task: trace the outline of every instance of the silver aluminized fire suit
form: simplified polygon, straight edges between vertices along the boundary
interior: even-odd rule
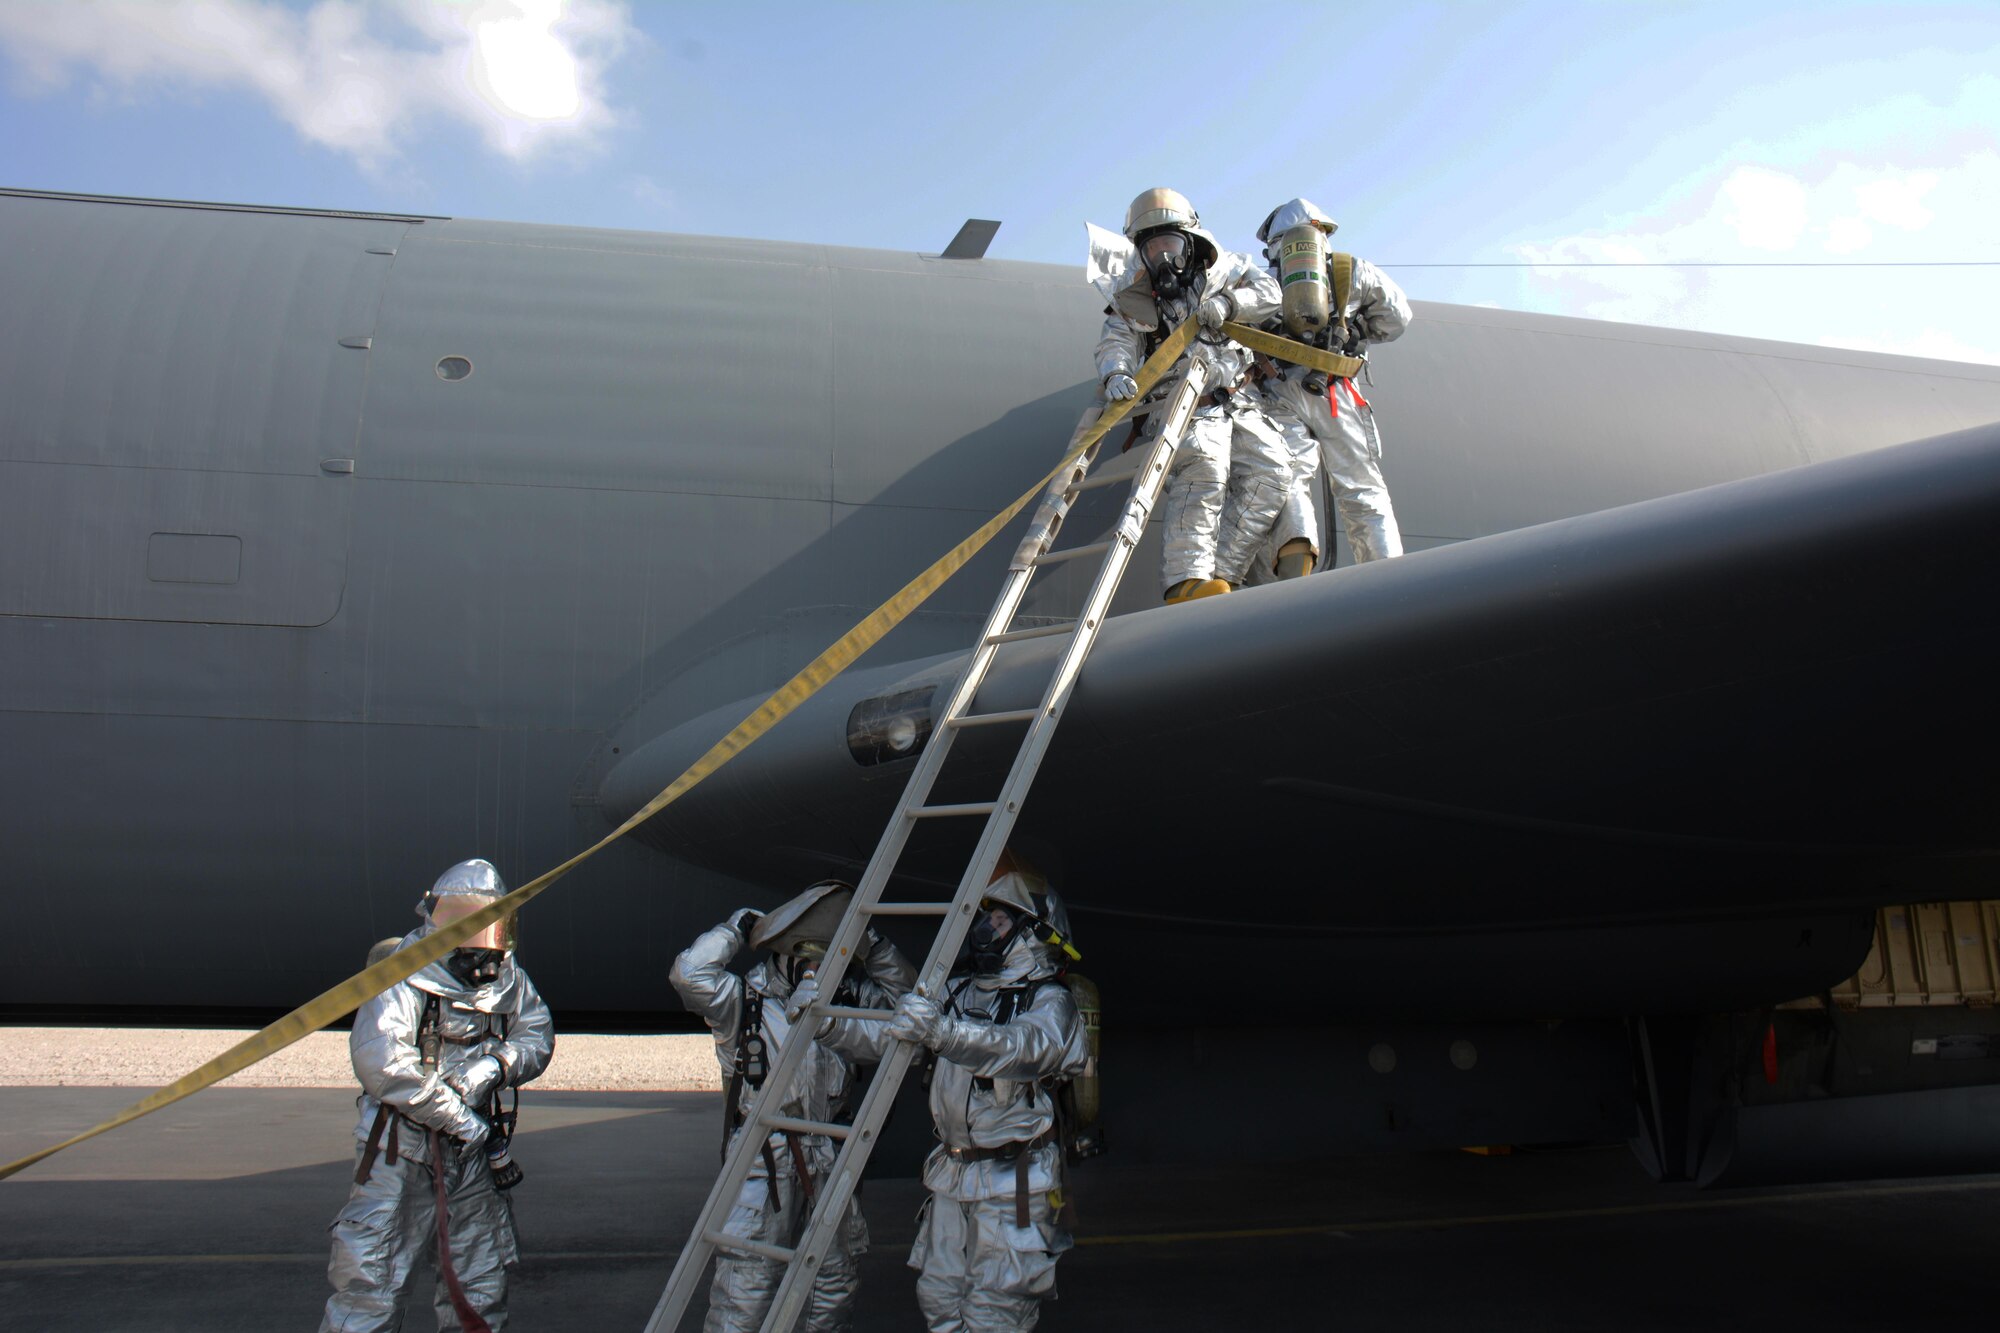
[[[441,1131],[448,1241],[454,1266],[470,1303],[496,1331],[506,1326],[506,1267],[519,1259],[511,1202],[495,1186],[485,1147],[489,1124],[456,1090],[473,1082],[492,1090],[525,1084],[541,1074],[554,1052],[551,1013],[528,977],[509,955],[497,979],[469,989],[440,960],[360,1006],[349,1038],[353,1067],[362,1086],[356,1132],[357,1175],[372,1138],[380,1150],[333,1224],[329,1277],[335,1290],[326,1307],[321,1333],[352,1333],[401,1330],[414,1277],[436,1261],[435,1189],[429,1129]],[[426,1068],[418,1044],[427,995],[438,998],[438,1063]],[[461,1325],[440,1279],[434,1302],[439,1330],[458,1330]],[[405,938],[406,944],[430,932],[428,924]]]
[[[759,960],[741,979],[726,969],[746,939],[734,917],[699,936],[674,962],[669,980],[689,1009],[701,1015],[710,1030],[725,1081],[737,1075],[746,997],[755,1002],[770,1069],[793,1031],[787,1013],[795,987],[773,959]],[[762,1160],[754,1166],[723,1230],[729,1234],[789,1248],[801,1238],[809,1215],[801,1162],[813,1196],[821,1192],[838,1152],[825,1136],[772,1133]],[[718,1253],[703,1333],[757,1333],[784,1273],[779,1262],[724,1252]],[[820,1267],[800,1328],[807,1333],[832,1333],[849,1328],[858,1284],[857,1258],[869,1247],[865,1222],[856,1199]],[[825,1122],[837,1119],[844,1110],[855,1078],[851,1060],[816,1042],[780,1110],[788,1116]],[[914,984],[915,971],[891,943],[869,930],[853,1005],[887,1008]],[[747,1115],[757,1093],[746,1081],[739,1092],[737,1118]]]
[[[1272,533],[1271,551],[1294,537],[1310,540],[1328,565],[1314,502],[1318,475],[1324,472],[1356,563],[1402,555],[1400,531],[1381,469],[1382,444],[1371,406],[1352,380],[1335,379],[1325,394],[1310,392],[1302,382],[1310,372],[1304,367],[1291,366],[1264,386],[1268,410],[1275,419],[1301,423],[1319,445],[1317,454],[1303,453],[1299,461],[1306,471],[1295,472],[1293,492]],[[1355,257],[1346,314],[1352,347],[1395,340],[1405,331],[1414,316],[1403,290],[1371,263]]]
[[[913,994],[903,998],[895,1026],[913,1019],[938,1059],[931,1076],[929,1102],[940,1143],[927,1158],[922,1174],[929,1193],[908,1264],[918,1270],[918,1303],[931,1333],[991,1333],[1029,1330],[1038,1322],[1041,1299],[1055,1295],[1055,1265],[1074,1242],[1056,1218],[1064,1146],[1055,1139],[1055,1109],[1049,1081],[1082,1073],[1089,1058],[1083,1021],[1066,986],[1059,980],[1056,950],[1024,931],[1008,944],[999,974],[956,979],[942,1004]],[[841,1019],[823,1040],[862,1058],[878,1058],[891,1035],[885,1023]],[[988,889],[989,897],[1017,898],[1035,884],[1043,915],[1067,937],[1068,919],[1058,897],[1036,878],[1015,872]]]
[[[1268,419],[1257,393],[1242,390],[1217,396],[1216,389],[1237,390],[1251,362],[1247,352],[1218,333],[1204,333],[1201,340],[1215,370],[1172,462],[1163,500],[1162,588],[1167,590],[1188,579],[1219,578],[1241,584],[1250,562],[1278,518],[1292,489],[1291,458],[1282,427]],[[1089,278],[1109,303],[1094,361],[1101,381],[1115,374],[1135,375],[1148,355],[1149,334],[1169,332],[1179,321],[1156,300],[1147,271],[1125,238],[1091,225]],[[1221,250],[1206,272],[1202,292],[1187,303],[1188,310],[1217,293],[1228,293],[1238,321],[1256,325],[1276,312],[1282,299],[1276,280],[1247,255]],[[1163,411],[1176,381],[1169,375],[1133,408],[1132,416]],[[1225,504],[1232,519],[1225,528]]]

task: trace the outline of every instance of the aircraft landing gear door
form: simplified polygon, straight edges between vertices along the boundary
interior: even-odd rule
[[[373,321],[400,239],[419,219],[30,196],[0,212],[0,246],[35,259],[12,270],[24,279],[0,311],[0,525],[14,576],[0,582],[0,615],[305,627],[325,624],[342,606],[355,475],[366,467],[354,454],[366,389]]]

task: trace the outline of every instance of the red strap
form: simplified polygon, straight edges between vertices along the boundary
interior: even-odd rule
[[[1352,378],[1345,381],[1355,401],[1360,407],[1372,409],[1370,404],[1360,393],[1357,385]]]
[[[1336,378],[1329,380],[1326,394],[1330,416],[1337,420],[1339,412],[1337,394],[1338,386],[1342,381]]]
[[[457,1276],[451,1255],[449,1239],[443,1139],[439,1131],[433,1128],[430,1132],[431,1162],[435,1191],[438,1262],[440,1274],[465,1333],[492,1333],[491,1327],[472,1306]]]

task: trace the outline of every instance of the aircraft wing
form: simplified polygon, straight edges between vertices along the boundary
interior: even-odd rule
[[[1990,895],[2000,855],[2000,702],[1994,578],[2000,567],[2000,426],[1989,426],[1170,608],[1115,617],[1104,629],[1018,823],[1016,843],[1044,861],[1076,910],[1080,934],[1130,942],[1151,960],[1287,945],[1336,962],[1343,1003],[1448,1007],[1504,987],[1521,1013],[1763,1004],[1829,986],[1858,963],[1875,904]],[[880,736],[898,715],[920,736],[963,660],[954,656],[851,672],[636,836],[674,857],[774,886],[861,868],[911,766],[881,742],[850,746],[850,729]],[[614,816],[636,809],[755,702],[752,698],[640,745],[608,778],[603,799]],[[1016,741],[986,727],[961,739],[935,801],[990,799]],[[1060,648],[1044,639],[1008,646],[983,689],[976,712],[1031,707]],[[918,845],[911,864],[945,878],[971,836]]]

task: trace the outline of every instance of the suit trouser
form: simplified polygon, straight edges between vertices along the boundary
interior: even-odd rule
[[[1267,417],[1253,392],[1239,392],[1227,405],[1215,404],[1197,409],[1172,459],[1161,505],[1165,528],[1162,546],[1162,588],[1165,592],[1185,580],[1216,577],[1239,584],[1255,552],[1278,519],[1291,489],[1291,453],[1282,427]]]
[[[334,1288],[321,1325],[321,1333],[398,1333],[404,1326],[412,1286],[420,1274],[436,1266],[436,1189],[428,1164],[377,1157],[365,1182],[357,1183],[331,1227],[332,1249],[327,1272]],[[507,1266],[518,1261],[518,1243],[510,1200],[496,1188],[483,1150],[461,1157],[447,1141],[444,1162],[448,1232],[454,1269],[470,1303],[497,1333],[507,1322]],[[455,1331],[462,1328],[440,1276],[433,1300],[438,1329]]]
[[[931,1333],[1023,1333],[1038,1322],[1041,1300],[1055,1296],[1055,1267],[1059,1256],[1071,1246],[1070,1236],[1055,1225],[1046,1190],[1029,1194],[1029,1226],[1017,1227],[1014,1195],[965,1202],[934,1191],[924,1206],[908,1265],[920,1271],[916,1284],[919,1306]]]
[[[761,1327],[785,1272],[778,1261],[723,1252],[717,1256],[703,1333],[755,1333]],[[790,1248],[803,1236],[809,1209],[787,1148],[773,1153],[779,1169],[776,1208],[772,1207],[768,1178],[760,1165],[745,1182],[723,1231],[727,1234]],[[806,1309],[796,1328],[803,1333],[837,1333],[850,1327],[858,1285],[857,1256],[867,1251],[867,1231],[857,1203],[850,1201],[848,1215],[820,1265]],[[815,1195],[822,1191],[832,1163],[831,1151],[812,1151]]]
[[[1293,368],[1284,379],[1268,383],[1266,392],[1277,401],[1272,413],[1281,418],[1286,407],[1318,444],[1315,472],[1325,474],[1356,563],[1402,555],[1400,531],[1381,469],[1382,444],[1373,413],[1349,380],[1335,380],[1332,389],[1339,407],[1336,415],[1326,396],[1305,390],[1302,373]],[[1312,512],[1313,476],[1295,477],[1293,494],[1274,532],[1274,547],[1295,536],[1317,541],[1317,516]]]

